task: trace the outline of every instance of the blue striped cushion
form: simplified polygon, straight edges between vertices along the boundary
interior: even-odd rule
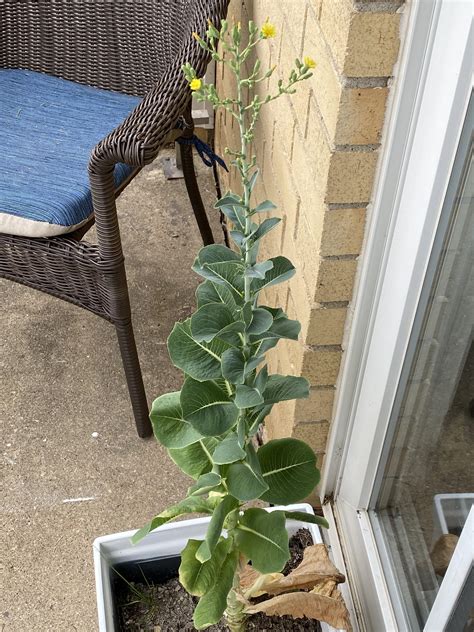
[[[54,235],[69,232],[89,218],[93,211],[87,168],[91,150],[98,142],[118,125],[141,100],[135,97],[90,87],[43,74],[21,70],[0,70],[0,232],[37,237]],[[115,179],[118,186],[129,174],[132,168],[120,163],[115,169]]]

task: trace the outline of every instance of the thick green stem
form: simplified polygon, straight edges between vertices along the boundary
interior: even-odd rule
[[[235,573],[233,587],[229,593],[227,599],[227,608],[225,612],[226,621],[230,631],[233,632],[245,632],[247,616],[244,611],[244,606],[242,602],[238,597],[239,583],[239,572]]]

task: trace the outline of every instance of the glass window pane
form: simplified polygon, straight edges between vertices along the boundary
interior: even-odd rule
[[[379,475],[372,506],[381,530],[383,547],[390,561],[390,571],[401,594],[403,605],[414,629],[422,629],[439,588],[474,498],[474,204],[473,200],[474,178],[471,131],[465,129],[447,193],[442,224],[433,255],[407,356],[405,371],[401,384],[384,467]]]

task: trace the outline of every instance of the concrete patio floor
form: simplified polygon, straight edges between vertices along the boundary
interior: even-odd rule
[[[113,326],[97,317],[64,302],[10,282],[0,281],[1,310],[0,357],[2,442],[0,632],[97,631],[92,545],[95,536],[140,527],[156,512],[180,498],[189,483],[154,440],[140,440],[136,434]],[[192,311],[198,278],[189,269],[201,243],[183,180],[165,181],[159,159],[138,176],[118,200],[137,342],[149,399],[180,385],[180,373],[171,366],[165,341],[174,323]],[[211,170],[198,163],[199,181],[207,209],[211,209],[216,194]],[[211,216],[216,240],[222,240],[216,211]]]

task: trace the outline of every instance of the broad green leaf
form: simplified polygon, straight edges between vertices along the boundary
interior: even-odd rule
[[[262,393],[263,393],[268,382],[268,378],[269,378],[267,366],[265,365],[259,372],[255,379],[255,387]]]
[[[257,229],[251,234],[250,239],[255,242],[262,238],[266,234],[269,232],[281,222],[281,218],[275,217],[271,217],[273,218],[268,218],[259,224]]]
[[[181,563],[179,569],[179,581],[188,593],[200,597],[206,593],[214,586],[215,582],[223,563],[229,552],[230,540],[222,538],[217,545],[211,558],[203,564],[196,559],[196,553],[203,541],[190,539],[185,548],[181,553]]]
[[[194,612],[193,619],[196,629],[201,630],[219,622],[223,615],[227,605],[227,596],[233,586],[234,576],[237,567],[239,554],[235,549],[226,557],[215,579],[216,579],[214,586],[201,598]]]
[[[211,558],[222,532],[224,522],[228,514],[239,506],[238,500],[227,494],[216,508],[209,523],[205,538],[196,553],[196,559],[202,563],[207,561]]]
[[[195,430],[192,425],[183,418],[180,402],[180,391],[166,394],[159,397],[153,402],[150,418],[152,423],[154,434],[158,441],[168,448],[182,448],[192,444],[199,440],[201,437],[200,433]]]
[[[202,474],[211,470],[213,465],[211,454],[218,442],[217,439],[209,437],[210,438],[204,438],[197,442],[184,448],[178,449],[169,449],[168,451],[171,458],[180,469],[186,474],[196,479]]]
[[[195,429],[203,436],[217,436],[225,433],[236,423],[239,412],[226,390],[214,381],[199,382],[191,378],[186,378],[181,391],[181,404],[184,416]]]
[[[251,408],[259,405],[263,403],[263,398],[260,392],[256,389],[251,387],[244,384],[238,384],[236,387],[236,392],[234,402],[237,408],[242,409]]]
[[[236,498],[242,501],[247,501],[254,500],[261,497],[264,492],[269,488],[263,479],[261,472],[260,465],[254,451],[253,446],[249,445],[246,447],[247,459],[243,461],[231,464],[228,469],[226,479],[229,492]]]
[[[288,539],[288,534],[285,527],[285,515],[283,511],[268,512],[259,508],[252,508],[246,510],[240,519],[235,531],[235,535],[238,548],[248,558],[252,561],[252,567],[263,574],[281,571],[290,557]]]
[[[132,544],[136,544],[154,529],[179,516],[187,514],[196,513],[212,514],[216,507],[220,502],[220,498],[205,498],[187,498],[176,504],[168,508],[156,516],[146,525],[135,533],[131,539]]]
[[[270,413],[273,406],[272,404],[266,406],[262,406],[256,409],[252,412],[251,421],[248,431],[249,436],[255,435],[258,431],[260,426],[264,421],[266,416]]]
[[[219,443],[214,451],[212,456],[214,463],[221,465],[235,462],[245,458],[246,454],[239,444],[238,436],[233,432],[227,436],[224,440]]]
[[[300,501],[308,496],[319,482],[320,474],[316,466],[316,456],[311,448],[303,441],[292,438],[271,440],[258,450],[257,455],[261,468],[263,478],[269,487],[268,491],[263,494],[262,499],[274,504],[288,504]]]
[[[304,398],[309,397],[309,383],[304,377],[286,376],[276,374],[270,376],[263,394],[265,404],[270,404],[277,403],[281,401]]]
[[[219,334],[223,330],[230,325],[234,323],[234,318],[230,309],[225,304],[207,304],[198,309],[191,317],[191,330],[194,340],[201,342],[209,342]]]
[[[200,284],[196,290],[196,297],[198,308],[199,308],[207,304],[216,304],[223,303],[233,312],[236,310],[237,306],[235,298],[232,292],[226,287],[222,285],[213,283],[212,281],[206,280]]]
[[[225,216],[230,219],[234,226],[243,230],[245,227],[245,211],[243,208],[236,205],[229,205],[220,206],[220,209]]]
[[[206,263],[201,267],[193,266],[193,270],[205,278],[218,284],[222,284],[232,291],[237,300],[242,300],[244,293],[244,267],[242,263],[234,261],[229,262],[209,264]]]
[[[247,329],[247,332],[252,335],[261,335],[265,332],[271,328],[273,322],[273,318],[271,314],[268,310],[261,308],[255,308],[252,313],[252,320],[250,324]]]
[[[227,205],[245,207],[245,206],[241,198],[235,194],[231,192],[227,192],[226,194],[215,203],[214,208],[218,209],[222,207]]]
[[[246,269],[245,274],[247,277],[251,278],[264,279],[267,272],[273,268],[273,262],[269,260],[258,263]]]
[[[239,254],[226,246],[219,244],[212,244],[202,248],[198,253],[195,263],[198,263],[201,267],[205,264],[210,264],[235,261],[240,262],[241,258]]]
[[[188,496],[200,496],[205,494],[221,484],[221,477],[217,473],[209,472],[204,474],[200,475],[195,484],[192,485],[188,490]]]
[[[289,519],[312,524],[316,524],[325,528],[329,528],[329,524],[327,520],[320,516],[312,514],[307,514],[306,512],[302,512],[284,511],[285,515],[287,519]]]
[[[291,278],[295,274],[295,269],[291,262],[286,258],[282,256],[278,256],[269,260],[273,262],[273,268],[267,272],[265,279],[253,281],[253,290],[257,292],[265,288],[285,281]]]
[[[222,357],[222,373],[225,379],[234,384],[243,384],[246,376],[252,371],[264,360],[263,356],[250,357],[247,361],[241,349],[232,348],[227,350]]]
[[[243,232],[236,230],[230,230],[229,233],[230,236],[234,242],[235,243],[240,247],[242,246],[245,240],[245,236]]]
[[[277,208],[275,204],[269,200],[265,200],[252,210],[252,214],[255,213],[266,212]]]
[[[229,348],[229,344],[217,339],[209,343],[198,342],[193,338],[191,330],[190,319],[185,321],[176,323],[168,339],[168,348],[170,357],[174,365],[195,379],[201,381],[211,379],[215,379],[221,377],[221,357],[225,350]]]

